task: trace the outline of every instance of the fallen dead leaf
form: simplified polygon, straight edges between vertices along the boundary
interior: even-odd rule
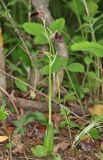
[[[19,154],[17,153],[22,154],[24,153],[24,145],[22,143],[18,143],[12,151],[14,154]]]
[[[54,126],[57,128],[58,127],[60,123],[62,118],[61,118],[60,114],[53,114],[52,119],[54,123]]]
[[[0,136],[0,143],[5,142],[7,139],[8,141],[8,136]]]
[[[15,154],[19,154],[17,153],[21,154],[24,153],[24,146],[22,142],[21,143],[22,138],[21,134],[19,134],[15,133],[12,138],[12,141],[14,145],[15,143],[14,149],[11,151]]]
[[[14,133],[13,137],[12,135],[12,140],[15,145],[18,145],[16,144],[21,143],[21,134]]]
[[[70,143],[68,141],[64,141],[60,143],[55,145],[54,148],[54,152],[57,153],[60,148],[62,151],[63,151],[67,149],[68,147],[69,145],[70,147]]]
[[[103,104],[98,104],[94,105],[94,106],[89,108],[89,112],[93,115],[103,115]]]
[[[11,135],[13,133],[14,129],[15,128],[11,126],[7,126],[6,128],[7,134]]]
[[[90,151],[92,149],[92,145],[89,143],[85,142],[81,142],[80,145],[82,150],[84,150],[86,152]]]

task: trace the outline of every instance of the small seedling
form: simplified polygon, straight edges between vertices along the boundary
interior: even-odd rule
[[[71,133],[70,129],[73,128],[80,128],[80,126],[71,120],[70,113],[71,113],[69,109],[70,108],[66,108],[68,107],[62,105],[61,108],[60,113],[63,117],[63,119],[60,125],[61,128],[62,126],[62,128],[67,126],[67,127],[69,131],[69,135],[71,140]]]
[[[35,120],[36,121],[37,121],[43,125],[46,125],[47,123],[47,119],[43,113],[37,111],[33,113],[29,113],[24,115],[19,119],[15,121],[14,122],[14,123],[16,127],[15,133],[16,132],[17,133],[24,134],[26,129],[25,126],[29,123]]]

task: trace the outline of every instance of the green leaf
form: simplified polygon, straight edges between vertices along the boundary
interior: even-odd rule
[[[94,78],[95,80],[97,76],[95,72],[91,71],[89,71],[87,75],[88,75],[89,78],[93,80]]]
[[[36,120],[40,123],[44,125],[46,125],[48,121],[44,114],[41,112],[36,111],[36,112],[30,114],[30,115],[28,116],[33,117],[34,120]]]
[[[51,157],[52,155],[51,160],[61,160],[61,158],[60,154],[52,153]]]
[[[33,154],[37,157],[43,157],[47,156],[47,150],[45,146],[41,145],[37,145],[36,147],[32,147],[31,150]]]
[[[19,45],[13,52],[12,57],[14,62],[16,62],[20,61],[27,66],[30,66],[31,65],[31,61],[29,56],[28,55],[21,47],[21,45]]]
[[[53,152],[54,142],[54,133],[53,124],[48,124],[46,132],[44,139],[44,146],[46,147],[48,155],[49,154]]]
[[[92,128],[90,132],[88,133],[90,134],[92,138],[96,139],[100,138],[100,133],[98,129],[96,128]]]
[[[76,43],[71,46],[71,50],[76,51],[82,51],[92,53],[96,56],[99,57],[103,57],[103,46],[98,43],[95,42],[83,41],[81,42]]]
[[[69,108],[65,107],[67,106],[61,105],[60,114],[63,116],[67,115],[68,117],[70,115],[70,111]]]
[[[34,120],[33,117],[29,117],[28,115],[30,114],[25,114],[19,119],[14,121],[14,123],[16,127],[15,133],[16,132],[17,133],[24,134],[26,130],[24,127],[26,125]]]
[[[98,7],[97,3],[93,2],[95,1],[90,0],[88,1],[86,1],[89,12],[90,15],[93,16],[98,13]]]
[[[53,74],[53,72],[56,72],[61,69],[67,66],[67,58],[59,57],[57,56],[51,68]]]
[[[89,65],[92,61],[92,58],[90,56],[86,56],[85,58],[84,56],[84,60],[85,64]]]
[[[7,5],[8,7],[16,5],[16,3],[19,3],[17,2],[21,3],[20,2],[24,4],[27,8],[28,10],[28,5],[25,0],[11,0],[10,3],[9,1]]]
[[[82,92],[85,93],[89,93],[90,92],[89,88],[82,88]]]
[[[63,128],[67,126],[68,125],[66,120],[62,120],[60,123],[60,128]]]
[[[8,60],[6,61],[8,64],[10,69],[14,72],[15,71],[22,75],[24,75],[24,74],[21,68],[17,67],[17,65],[12,63],[12,62]]]
[[[10,12],[10,9],[6,9],[6,10],[0,8],[0,16],[6,18],[7,18],[8,14],[10,14],[11,10]]]
[[[45,35],[41,35],[43,36],[39,36],[35,37],[35,44],[47,44],[48,42],[48,40]]]
[[[0,121],[6,120],[7,116],[8,116],[8,112],[6,111],[4,106],[0,106]]]
[[[70,121],[70,128],[76,128],[80,129],[81,126],[73,121]]]
[[[63,100],[64,98],[64,101],[71,100],[75,100],[76,99],[75,94],[75,92],[70,92],[72,93],[68,93],[64,96]]]
[[[27,90],[27,85],[21,81],[19,81],[24,79],[22,79],[18,80],[20,79],[15,79],[15,84],[18,89],[24,92],[28,91]]]
[[[15,144],[12,142],[7,143],[5,146],[9,149],[13,149],[11,148],[15,147]]]
[[[79,42],[83,41],[83,37],[80,35],[76,35],[72,37],[72,40],[75,42]],[[73,42],[72,41],[72,43],[73,43]]]
[[[17,127],[14,132],[15,133],[20,133],[21,135],[25,135],[24,134],[26,130],[26,128],[21,127]]]
[[[15,133],[19,133],[23,135],[25,132],[25,130],[22,125],[19,125],[18,122],[15,122],[18,120],[14,121],[15,127],[16,125]]]
[[[78,16],[79,15],[83,15],[85,11],[84,8],[84,7],[82,2],[77,0],[71,0],[73,1],[69,2],[69,6],[74,13]]]
[[[93,23],[94,18],[92,16],[84,15],[83,17],[85,21],[89,23]]]
[[[26,124],[28,123],[25,123],[28,115],[26,114],[24,115],[19,119],[14,121],[14,124],[18,127],[22,126],[20,127],[22,127]]]
[[[43,26],[41,24],[32,22],[27,22],[23,24],[23,27],[26,32],[32,35],[37,36],[41,36],[45,34],[45,30]]]
[[[57,72],[58,71],[63,68],[67,66],[67,59],[62,57],[63,58],[59,57],[56,57],[55,61],[54,62],[51,67],[51,73]],[[49,72],[49,65],[47,65],[43,67],[41,71],[41,74],[44,75],[49,74],[48,70]]]
[[[68,70],[72,72],[85,72],[84,66],[82,64],[78,63],[73,63],[68,65]]]
[[[53,32],[57,31],[58,32],[62,32],[65,24],[65,19],[64,18],[60,18],[51,23],[50,28]]]

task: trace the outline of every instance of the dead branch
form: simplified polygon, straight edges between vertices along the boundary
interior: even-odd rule
[[[15,105],[19,110],[19,108],[23,108],[25,112],[26,111],[30,111],[29,112],[33,111],[48,112],[48,104],[44,102],[39,102],[31,100],[27,100],[22,98],[14,97],[16,96],[12,96],[10,97],[10,101],[12,100],[15,104]],[[72,106],[67,106],[70,110],[73,115],[79,117],[80,115],[80,117],[82,116],[89,113],[87,109],[86,108],[84,115],[83,113],[81,109],[80,110],[79,106],[74,106],[70,107]],[[56,103],[52,103],[52,111],[57,113],[60,112],[61,106],[62,105],[57,105]]]
[[[27,110],[31,111],[29,110],[34,110],[44,112],[48,112],[48,104],[47,103],[32,101],[34,100],[27,100],[22,98],[14,97],[15,96],[11,97],[12,101],[14,102],[18,109],[19,108],[24,108],[22,109],[29,111]],[[53,112],[59,112],[60,110],[60,109],[59,105],[53,104]]]

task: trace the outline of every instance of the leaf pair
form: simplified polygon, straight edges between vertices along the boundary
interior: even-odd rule
[[[41,24],[33,22],[27,22],[23,24],[23,27],[25,31],[31,35],[35,36],[35,44],[47,44],[48,42],[48,37],[49,37],[51,33],[47,31],[45,27],[44,29],[44,26]],[[62,32],[62,31],[64,27],[65,21],[63,18],[59,18],[61,19],[58,19],[52,23],[51,24],[49,27],[52,32],[60,32],[58,33]]]
[[[33,154],[38,157],[44,157],[52,153],[53,152],[54,140],[54,132],[53,125],[52,124],[48,124],[46,132],[44,139],[44,144],[42,145],[38,145],[35,147],[34,147],[31,149]]]
[[[35,120],[42,124],[42,125],[46,125],[48,121],[47,120],[47,119],[43,113],[41,112],[35,111],[37,112],[35,112],[28,114],[23,115],[19,120],[14,121],[14,123],[16,126],[16,130],[14,130],[18,133],[24,134],[25,130],[24,126],[25,126],[29,123]]]

